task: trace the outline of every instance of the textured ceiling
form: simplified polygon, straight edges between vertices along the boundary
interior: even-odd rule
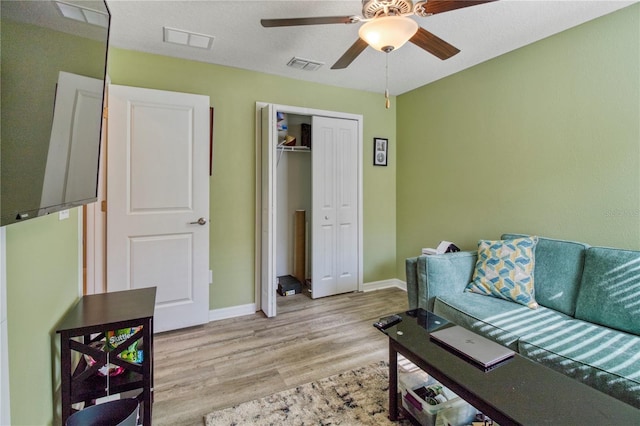
[[[387,55],[368,47],[346,70],[330,70],[331,66],[357,38],[359,24],[341,24],[278,28],[262,28],[260,18],[274,18],[361,15],[362,4],[361,0],[343,1],[315,1],[311,0],[281,1],[274,0],[194,1],[106,0],[112,14],[111,44],[117,47],[239,68],[342,87],[383,93],[385,86],[385,62],[388,58],[389,88],[392,95],[398,95],[572,27],[627,6],[637,1],[556,0],[552,1],[503,0],[448,12],[425,18],[413,17],[424,28],[460,49],[459,54],[443,62],[410,43]],[[206,50],[163,42],[163,26],[215,36],[212,49]],[[294,56],[325,63],[318,71],[307,71],[286,67],[287,62]]]

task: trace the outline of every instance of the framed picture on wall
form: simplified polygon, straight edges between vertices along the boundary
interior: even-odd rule
[[[387,166],[388,148],[388,139],[382,138],[374,138],[373,161],[373,166]]]

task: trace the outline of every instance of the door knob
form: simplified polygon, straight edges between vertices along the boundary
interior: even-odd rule
[[[192,222],[189,223],[192,224],[205,225],[207,222],[208,221],[204,218],[202,217],[197,220],[198,221]]]

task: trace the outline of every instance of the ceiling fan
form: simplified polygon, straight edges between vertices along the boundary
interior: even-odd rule
[[[383,52],[389,53],[409,41],[444,61],[457,54],[460,50],[421,27],[409,16],[413,15],[424,17],[453,10],[490,2],[496,0],[426,0],[414,2],[410,0],[363,0],[362,16],[338,16],[271,19],[261,19],[262,27],[281,27],[326,24],[346,24],[363,23],[359,30],[359,38],[330,69],[343,69],[347,67],[369,46]]]

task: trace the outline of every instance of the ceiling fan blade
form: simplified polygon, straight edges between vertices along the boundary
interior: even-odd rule
[[[455,55],[460,52],[460,50],[426,30],[420,27],[414,36],[409,41],[430,53],[443,60],[445,60]]]
[[[427,0],[425,7],[426,13],[431,14],[436,14],[458,9],[477,5],[490,2],[497,1],[495,0]]]
[[[263,27],[275,27],[298,26],[307,25],[330,24],[347,24],[356,22],[352,16],[331,16],[327,17],[311,17],[295,18],[273,19],[261,19],[261,23]]]
[[[343,69],[349,66],[357,57],[361,53],[365,50],[368,45],[364,40],[358,38],[356,41],[330,69]]]

